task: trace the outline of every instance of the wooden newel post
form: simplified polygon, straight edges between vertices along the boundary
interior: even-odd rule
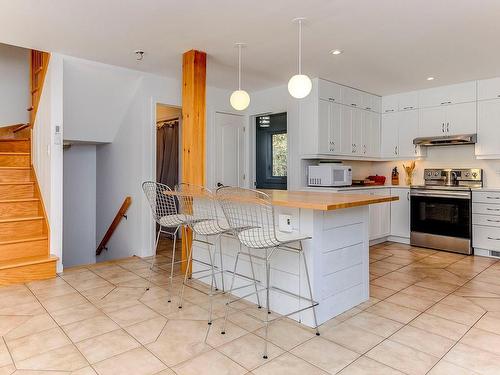
[[[206,110],[206,53],[195,50],[191,50],[183,54],[182,102],[182,182],[195,184],[205,186],[205,171],[206,165],[205,158],[206,136],[205,132]],[[192,240],[192,234],[189,230],[187,236],[182,241],[182,259],[187,261],[187,250]],[[185,271],[187,263],[183,262],[182,270]]]

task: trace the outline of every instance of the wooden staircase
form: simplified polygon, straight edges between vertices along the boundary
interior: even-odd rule
[[[50,255],[48,222],[44,209],[34,172],[31,166],[31,142],[29,138],[20,138],[11,131],[10,135],[5,127],[5,131],[0,136],[0,285],[6,285],[16,283],[50,278],[56,276],[56,265],[57,257]]]

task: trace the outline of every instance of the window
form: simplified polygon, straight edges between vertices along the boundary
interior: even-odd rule
[[[285,133],[272,134],[272,176],[277,177],[287,177],[287,134]]]

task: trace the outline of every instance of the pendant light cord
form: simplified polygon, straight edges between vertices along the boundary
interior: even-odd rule
[[[299,31],[298,50],[298,73],[300,76],[301,72],[301,63],[302,45],[302,21],[301,18],[298,22],[299,26]]]
[[[240,43],[238,46],[238,90],[241,90],[241,60],[242,46]]]

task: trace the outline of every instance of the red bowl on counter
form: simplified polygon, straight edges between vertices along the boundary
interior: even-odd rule
[[[374,175],[376,176],[369,176],[368,179],[374,181],[376,185],[384,185],[386,180],[386,177],[384,176]]]

